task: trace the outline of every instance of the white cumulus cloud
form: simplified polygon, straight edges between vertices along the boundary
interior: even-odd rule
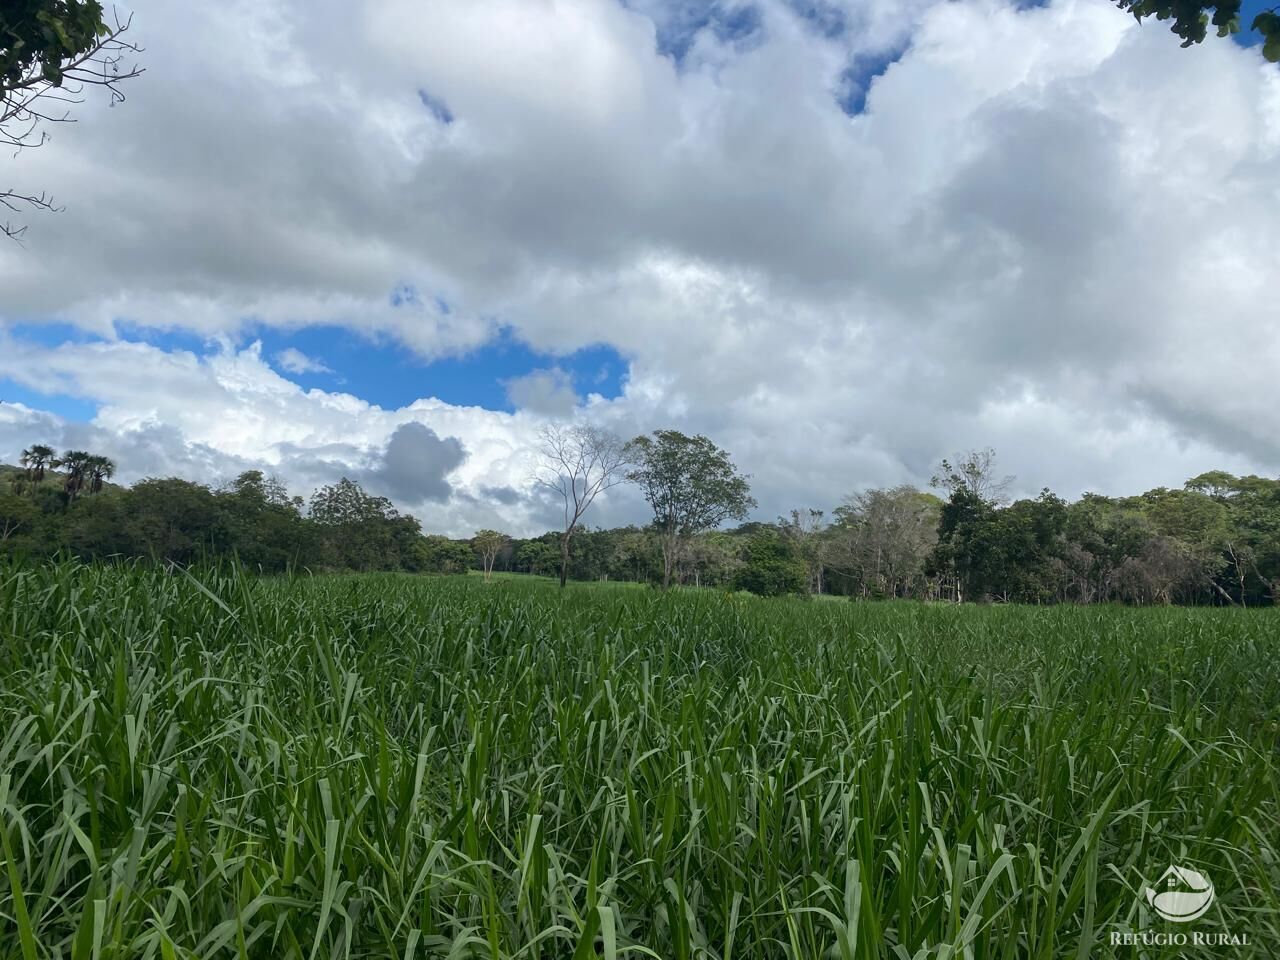
[[[321,361],[311,357],[296,348],[288,347],[278,353],[275,358],[277,366],[284,371],[295,374],[309,374],[332,373],[332,369]]]
[[[416,422],[392,460],[430,464],[416,511],[450,532],[503,522],[514,531],[546,522],[527,482],[536,427],[548,416],[591,416],[626,434],[666,426],[708,433],[750,471],[763,517],[803,504],[828,506],[860,486],[926,480],[940,455],[993,444],[1023,492],[1132,492],[1213,468],[1280,473],[1280,347],[1268,294],[1280,240],[1280,73],[1253,52],[1218,40],[1184,51],[1159,23],[1139,26],[1105,0],[1059,0],[1025,11],[995,0],[944,3],[832,0],[820,20],[795,13],[802,5],[760,0],[749,37],[724,36],[676,2],[477,0],[464,4],[259,0],[196,7],[138,0],[134,15],[148,70],[114,111],[91,99],[47,147],[7,160],[7,181],[53,186],[66,212],[33,220],[25,247],[0,247],[0,324],[71,322],[103,338],[46,347],[17,330],[0,341],[0,377],[97,403],[92,424],[72,425],[27,406],[0,406],[0,459],[12,459],[31,431],[91,429],[159,469],[198,472],[264,462],[304,486],[383,467],[397,429]],[[507,383],[515,415],[427,398],[390,411],[343,392],[306,391],[276,373],[248,341],[251,330],[324,325],[394,340],[425,359],[479,350],[502,331],[554,356],[599,343],[615,348],[630,364],[618,399],[582,398],[551,367]],[[867,89],[865,112],[849,118],[839,106],[855,62],[906,49]],[[227,344],[204,356],[137,342],[135,330],[181,330]],[[273,359],[284,373],[321,372],[315,359],[287,350]],[[663,46],[686,30],[679,62]],[[635,516],[619,499],[608,516]]]

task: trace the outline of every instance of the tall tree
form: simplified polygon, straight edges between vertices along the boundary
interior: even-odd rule
[[[472,546],[481,558],[484,578],[487,582],[491,579],[493,568],[498,554],[510,539],[506,534],[490,529],[485,529],[477,532],[472,539]]]
[[[788,517],[779,517],[778,526],[782,534],[793,546],[795,555],[805,564],[809,592],[819,594],[823,592],[825,562],[825,543],[823,535],[827,528],[824,511],[808,508],[791,510]]]
[[[1022,499],[988,516],[989,521],[970,531],[969,546],[979,558],[972,568],[981,574],[981,581],[969,584],[971,596],[988,595],[1002,600],[1029,603],[1052,602],[1060,593],[1062,563],[1060,557],[1061,537],[1066,521],[1066,503],[1045,488],[1036,500]]]
[[[401,563],[399,534],[405,526],[417,528],[417,521],[409,517],[402,517],[387,498],[368,494],[356,481],[343,477],[335,484],[321,488],[312,496],[308,517],[319,526],[327,563],[359,570],[398,569]]]
[[[995,507],[1007,502],[1007,490],[1015,479],[1013,475],[998,475],[996,450],[990,447],[954,455],[954,461],[944,457],[930,482],[931,486],[944,489],[951,495],[962,489],[982,502]]]
[[[1211,471],[1186,481],[1185,489],[1204,494],[1225,507],[1226,515],[1219,538],[1232,583],[1229,589],[1241,605],[1274,602],[1276,590],[1280,583],[1280,481],[1256,476],[1238,477],[1223,471]]]
[[[699,532],[715,528],[728,519],[743,519],[757,503],[750,495],[748,480],[738,472],[726,452],[703,435],[689,436],[674,430],[657,430],[650,436],[637,437],[626,446],[628,458],[638,466],[626,476],[640,487],[654,514],[654,526],[659,535],[663,559],[663,589],[669,588],[672,573],[690,539]]]
[[[451,540],[441,535],[426,535],[422,540],[423,567],[426,572],[445,574],[465,574],[470,567],[473,559],[472,551],[466,542]]]
[[[790,594],[805,594],[809,589],[807,568],[804,560],[797,555],[796,542],[782,535],[777,528],[765,527],[747,539],[743,553],[743,563],[735,572],[734,583],[737,588],[765,597],[780,596]]]
[[[835,521],[829,536],[829,562],[834,572],[852,576],[864,595],[895,597],[917,595],[922,592],[925,565],[937,541],[941,502],[934,496],[906,484],[892,489],[873,489],[850,496],[834,511]]]
[[[1185,571],[1197,571],[1202,583],[1228,603],[1235,604],[1237,599],[1224,583],[1238,582],[1242,593],[1244,589],[1244,574],[1248,567],[1245,545],[1237,540],[1231,521],[1231,512],[1225,500],[1215,498],[1194,488],[1170,489],[1158,487],[1131,500],[1161,537],[1172,542],[1167,548],[1156,545],[1145,553],[1161,571],[1178,571],[1179,576],[1170,581],[1173,586],[1178,586]],[[1167,590],[1159,590],[1157,598],[1161,603],[1173,602]]]
[[[651,530],[631,527],[613,531],[615,535],[613,555],[610,564],[610,569],[614,571],[619,579],[629,579],[639,582],[651,581],[658,566],[660,553]]]
[[[514,562],[517,567],[531,574],[539,576],[549,576],[555,573],[558,568],[558,551],[554,545],[541,538],[524,542],[516,552]]]
[[[625,480],[625,470],[628,465],[626,446],[618,436],[606,430],[586,424],[566,426],[548,426],[541,431],[540,461],[534,476],[536,483],[561,498],[563,505],[563,530],[560,540],[560,586],[564,587],[567,579],[570,557],[570,541],[582,518],[599,494]]]
[[[204,485],[176,478],[144,480],[134,485],[122,499],[118,515],[113,512],[116,497],[87,498],[68,513],[74,518],[84,516],[111,521],[117,516],[123,521],[123,529],[114,531],[109,526],[97,532],[105,535],[95,544],[80,544],[98,555],[120,552],[184,564],[225,551],[227,545],[220,521],[221,512],[214,494]]]
[[[20,463],[27,471],[28,479],[36,485],[43,481],[46,469],[52,464],[56,456],[54,449],[46,445],[40,444],[33,444],[32,446],[23,450],[20,457]]]
[[[225,492],[229,493],[256,506],[290,506],[300,511],[303,502],[301,497],[290,497],[287,488],[282,480],[275,476],[267,476],[260,470],[249,470],[241,473],[225,488]]]
[[[100,0],[6,0],[0,6],[0,146],[15,152],[41,146],[49,139],[45,124],[71,121],[69,105],[80,102],[86,86],[106,89],[112,105],[124,99],[119,84],[141,74],[141,68],[124,63],[126,57],[141,50],[123,38],[131,23],[113,16],[108,22]],[[0,205],[14,212],[24,209],[57,209],[52,196],[46,191],[10,188],[0,191]],[[0,233],[19,239],[26,227],[0,222]]]
[[[111,459],[101,455],[90,455],[86,461],[85,468],[89,484],[89,493],[96,494],[101,492],[105,482],[115,475],[116,465]]]
[[[690,574],[695,586],[719,586],[731,584],[742,565],[741,552],[741,537],[723,531],[710,531],[693,537],[682,560],[681,569],[686,583]]]
[[[266,571],[284,570],[302,561],[313,562],[315,524],[304,524],[301,517],[302,497],[290,497],[286,488],[277,478],[265,476],[260,470],[249,470],[241,473],[217,494],[230,547],[241,561],[251,568]]]
[[[74,450],[69,450],[64,452],[60,458],[52,462],[52,467],[65,469],[64,490],[69,502],[74,502],[78,495],[83,491],[88,474],[89,462],[92,455],[86,451]]]
[[[961,485],[954,488],[942,507],[938,531],[938,540],[929,565],[943,580],[949,580],[954,590],[954,597],[958,602],[973,596],[977,586],[986,582],[984,562],[988,559],[981,542],[982,531],[995,515],[996,507],[990,502],[983,499],[966,486]]]

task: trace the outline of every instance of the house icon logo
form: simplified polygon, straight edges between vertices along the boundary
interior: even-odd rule
[[[1186,866],[1173,865],[1168,868],[1154,885],[1143,889],[1144,898],[1156,915],[1165,920],[1185,925],[1204,916],[1216,899],[1214,885],[1203,873]],[[1111,946],[1154,947],[1248,947],[1252,945],[1248,933],[1225,928],[1215,929],[1192,928],[1170,929],[1159,923],[1151,927],[1144,916],[1142,924],[1145,929],[1116,929],[1109,932]]]
[[[1149,887],[1145,888],[1145,896],[1152,909],[1161,917],[1172,922],[1189,922],[1198,919],[1206,913],[1214,900],[1215,892],[1212,883],[1203,874],[1184,866],[1170,866],[1160,878],[1155,888]]]

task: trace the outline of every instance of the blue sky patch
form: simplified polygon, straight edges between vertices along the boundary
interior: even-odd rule
[[[884,74],[891,66],[902,58],[908,47],[903,46],[871,54],[858,56],[841,74],[836,92],[837,100],[842,110],[849,116],[857,116],[865,111],[867,95],[875,78]]]
[[[259,330],[245,340],[261,340],[263,357],[282,374],[305,388],[346,392],[386,408],[398,408],[421,398],[433,396],[450,404],[512,411],[505,383],[538,370],[557,367],[569,376],[579,397],[596,392],[610,399],[620,395],[628,364],[613,348],[602,345],[587,347],[562,357],[534,350],[506,330],[486,345],[463,356],[426,361],[389,338],[371,339],[341,328],[320,326],[291,331]],[[281,355],[291,347],[328,371],[290,372],[281,364]]]
[[[490,343],[465,355],[425,361],[391,337],[368,337],[338,326],[315,326],[294,330],[252,326],[234,341],[239,350],[259,340],[263,359],[282,376],[308,389],[348,393],[387,409],[399,408],[421,398],[435,397],[447,403],[513,412],[506,384],[534,372],[555,369],[563,371],[579,398],[595,392],[611,400],[621,395],[629,363],[612,347],[597,344],[562,356],[534,350],[506,328]],[[55,392],[43,393],[0,377],[0,400],[20,403],[76,421],[89,421],[98,413],[96,404],[85,398]],[[187,351],[204,358],[219,352],[218,343],[187,332],[160,331],[118,323],[119,339],[146,344],[166,352]],[[10,336],[52,350],[65,343],[105,342],[104,338],[65,324],[22,324],[9,327]]]
[[[97,334],[71,324],[59,322],[43,323],[21,322],[7,325],[3,328],[16,339],[50,348],[56,347],[66,343],[80,344],[101,341],[103,338]]]
[[[759,9],[750,3],[717,0],[709,3],[704,0],[685,0],[671,6],[661,18],[655,20],[658,53],[673,59],[677,65],[681,65],[700,32],[708,30],[722,43],[743,48],[758,40],[764,28]]]
[[[1262,40],[1262,36],[1251,29],[1251,25],[1254,19],[1258,14],[1272,9],[1275,5],[1274,0],[1243,0],[1239,16],[1240,32],[1233,35],[1233,39],[1245,47],[1249,47],[1260,44]],[[1214,38],[1216,29],[1209,25],[1210,39]]]
[[[849,29],[848,18],[844,10],[824,0],[787,0],[788,5],[794,13],[809,24],[811,28],[828,39],[834,39],[843,35]]]
[[[446,125],[452,124],[455,119],[454,114],[443,100],[420,88],[417,92],[419,100],[431,115],[440,123]]]
[[[159,330],[125,320],[116,319],[115,326],[117,336],[123,340],[145,343],[168,352],[185,351],[201,357],[210,351],[210,342],[207,337],[192,331],[181,329]]]
[[[98,411],[97,405],[86,399],[63,394],[44,394],[18,384],[6,378],[0,377],[0,402],[20,403],[32,409],[52,413],[67,420],[85,422],[93,420]]]
[[[69,420],[90,421],[97,415],[97,405],[85,398],[61,393],[45,393],[17,383],[5,377],[0,377],[0,401],[23,404],[30,408],[49,412]],[[100,336],[69,324],[61,323],[36,324],[32,323],[17,323],[5,328],[7,333],[15,339],[52,349],[67,343],[80,344],[102,341]]]

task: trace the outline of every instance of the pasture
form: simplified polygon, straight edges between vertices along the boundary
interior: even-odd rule
[[[1056,958],[1280,955],[1280,612],[1200,609],[1050,608],[765,600],[710,591],[658,591],[533,581],[376,575],[257,580],[230,568],[193,573],[70,564],[0,570],[0,958],[158,958],[589,958]],[[1248,945],[1212,949],[1111,946],[1112,933],[1184,930],[1152,914],[1142,893],[1171,864],[1191,864],[1213,879],[1217,898],[1196,929],[1247,934]]]

